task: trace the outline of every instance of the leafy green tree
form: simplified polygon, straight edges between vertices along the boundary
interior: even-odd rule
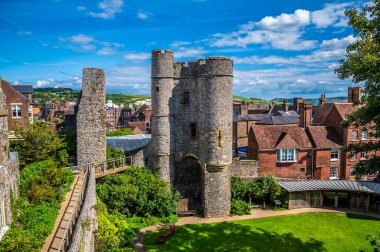
[[[344,128],[353,125],[356,127],[361,126],[369,128],[371,136],[379,137],[380,127],[380,29],[380,0],[372,0],[372,3],[365,6],[360,10],[353,8],[345,12],[349,19],[349,25],[353,28],[356,41],[347,47],[345,59],[341,60],[339,68],[335,70],[340,79],[352,78],[352,80],[355,84],[364,83],[363,96],[357,111],[348,116],[347,120],[343,124]],[[356,171],[357,175],[374,174],[380,170],[380,160],[379,156],[373,155],[370,159],[361,161],[356,167]],[[380,144],[372,142],[348,146],[348,150],[353,150],[357,153],[364,150],[368,151],[380,149]]]
[[[55,130],[50,128],[47,124],[41,123],[34,123],[36,124],[31,124],[26,127],[22,127],[18,126],[15,127],[15,133],[19,140],[12,141],[10,144],[12,151],[18,152],[21,166],[24,166],[30,163],[38,161],[45,160],[51,158],[57,158],[58,151],[65,150],[65,145],[62,139],[60,138]],[[65,154],[61,153],[61,157]]]

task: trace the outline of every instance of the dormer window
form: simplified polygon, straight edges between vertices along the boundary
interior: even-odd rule
[[[297,162],[298,158],[298,153],[297,149],[278,149],[277,151],[276,149],[277,162]]]

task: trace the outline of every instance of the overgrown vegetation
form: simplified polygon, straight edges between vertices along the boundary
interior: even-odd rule
[[[231,215],[247,215],[251,214],[251,204],[248,202],[241,200],[232,200],[231,205]]]
[[[256,203],[268,202],[268,203],[272,202],[276,199],[281,199],[283,205],[287,204],[287,200],[286,197],[283,197],[281,188],[274,176],[262,176],[256,180],[251,182],[245,180],[239,177],[231,177],[231,189],[232,201],[231,214],[249,214],[247,210],[242,211],[249,208],[240,201],[246,202],[250,205],[251,202]]]
[[[51,158],[53,158],[59,161],[65,165],[64,163],[67,162],[67,154],[66,145],[62,138],[58,134],[54,129],[50,128],[47,124],[41,123],[35,123],[29,125],[25,127],[16,126],[14,130],[15,130],[15,134],[20,140],[11,141],[10,144],[11,151],[15,151],[18,152],[20,164],[20,166],[24,166],[33,162],[44,160]]]
[[[124,151],[121,149],[116,148],[109,146],[107,146],[106,149],[106,156],[107,160],[117,159],[120,158],[124,158],[125,156]]]
[[[119,129],[112,131],[107,132],[106,136],[119,136],[134,135],[134,134],[130,128],[121,128],[123,129]]]
[[[99,229],[97,232],[97,251],[129,251],[132,247],[132,240],[134,236],[141,228],[163,222],[176,222],[177,218],[174,214],[176,209],[176,203],[180,195],[172,189],[171,184],[160,179],[156,173],[146,168],[133,167],[123,173],[108,176],[98,182],[96,188],[99,199],[97,208],[99,217]]]
[[[17,201],[12,204],[13,221],[9,231],[5,235],[3,239],[0,243],[0,251],[10,252],[19,251],[39,251],[44,243],[45,239],[52,231],[56,217],[60,208],[60,203],[73,181],[73,176],[72,172],[63,168],[57,168],[58,163],[51,160],[47,160],[29,164],[22,169],[20,173],[20,195]]]

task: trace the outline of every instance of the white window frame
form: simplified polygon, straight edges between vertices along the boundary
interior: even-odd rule
[[[351,141],[357,141],[358,139],[358,130],[352,130],[351,133]],[[355,134],[355,138],[353,137]]]
[[[350,157],[349,155],[350,161],[353,161],[357,159],[357,153],[354,151],[350,151]]]
[[[11,103],[12,117],[12,118],[17,119],[18,119],[22,118],[22,104],[18,103]],[[14,116],[14,109],[15,107],[16,115],[17,116]]]
[[[335,167],[330,167],[330,179],[339,179],[339,168],[334,166]],[[336,169],[336,172],[332,172],[333,169]]]
[[[338,161],[339,159],[339,149],[337,148],[331,148],[330,157],[331,158],[330,161]]]
[[[367,160],[367,155],[366,151],[362,151],[361,154],[360,160]]]
[[[296,149],[277,149],[276,152],[276,161],[282,163],[297,162],[298,160],[298,150]]]
[[[361,137],[362,135],[362,140],[368,140],[368,131],[365,129],[363,129],[362,132]]]
[[[33,106],[31,105],[30,104],[28,109],[29,115],[29,123],[32,124],[33,124]]]

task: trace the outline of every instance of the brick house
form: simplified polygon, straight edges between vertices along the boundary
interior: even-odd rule
[[[355,165],[361,160],[366,159],[372,154],[380,155],[380,152],[375,153],[371,153],[364,151],[358,154],[352,153],[347,154],[342,150],[350,144],[363,143],[379,140],[370,136],[370,126],[358,128],[353,127],[343,128],[341,126],[342,121],[346,119],[347,115],[357,110],[353,103],[358,102],[361,96],[361,87],[349,88],[349,103],[328,103],[322,102],[315,112],[312,120],[311,116],[313,107],[307,103],[299,103],[299,125],[253,125],[250,130],[248,144],[249,149],[248,154],[248,159],[257,159],[259,163],[259,173],[270,173],[281,178],[305,178],[325,180],[328,179],[354,179],[353,175]],[[321,99],[326,97],[323,95]]]
[[[6,97],[6,105],[8,112],[8,117],[7,115],[8,123],[8,127],[11,131],[15,125],[21,126],[25,126],[33,122],[32,111],[32,107],[30,103],[32,98],[32,86],[22,85],[11,85],[7,82],[1,79],[0,78],[1,83],[1,87]],[[18,89],[24,93],[19,92]]]

